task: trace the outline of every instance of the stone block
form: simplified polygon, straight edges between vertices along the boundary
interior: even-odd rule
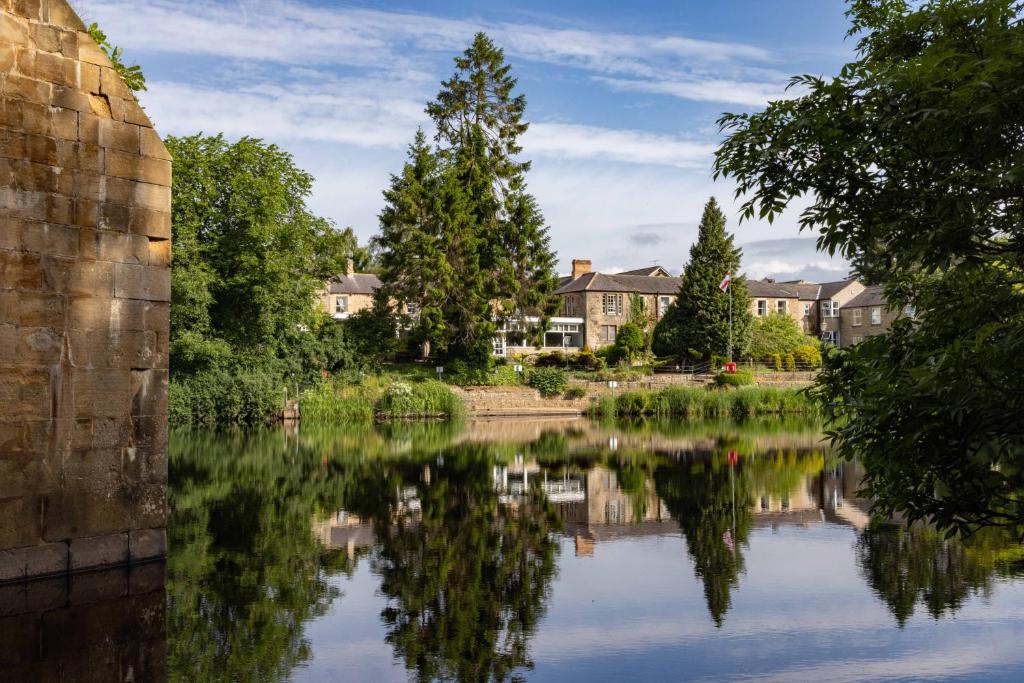
[[[17,324],[26,327],[48,327],[55,328],[62,327],[65,319],[66,303],[65,297],[60,294],[45,292],[26,292],[18,294],[17,303]]]
[[[30,26],[30,33],[31,39],[37,49],[47,52],[59,52],[61,49],[61,31],[55,27],[46,24],[38,23],[32,23]]]
[[[86,26],[67,2],[56,1],[52,1],[48,3],[49,10],[47,19],[51,24],[70,31],[79,32],[86,32]]]
[[[166,531],[162,528],[157,529],[143,529],[129,532],[129,555],[131,563],[166,557]]]
[[[90,40],[80,40],[78,47],[78,59],[84,64],[88,64],[95,65],[97,68],[102,67],[110,68],[112,65],[109,59],[94,41]],[[98,85],[95,91],[99,91]]]
[[[0,289],[13,289],[23,291],[41,289],[43,281],[43,270],[40,256],[36,254],[9,251],[3,250],[0,254]]]
[[[41,536],[40,524],[41,520],[39,497],[23,495],[18,497],[0,498],[0,519],[5,520],[0,526],[0,548],[13,548],[32,545],[38,542]]]
[[[69,264],[65,275],[66,279],[62,286],[58,283],[54,282],[54,288],[73,296],[84,296],[111,297],[113,293],[113,287],[114,277],[112,264],[100,261],[83,261],[79,260]]]
[[[123,81],[113,68],[101,67],[101,72],[100,76],[101,82],[101,92],[110,96],[125,99],[132,99],[132,94]]]
[[[119,600],[127,597],[129,591],[128,582],[128,567],[118,567],[99,571],[90,571],[72,576],[69,581],[69,602],[76,607]]]
[[[20,580],[32,576],[41,576],[59,573],[67,571],[69,564],[68,545],[62,542],[56,542],[29,546],[0,551],[0,582]]]
[[[79,112],[72,109],[58,108],[50,109],[51,131],[54,136],[64,139],[74,141],[78,139],[78,122]]]
[[[124,122],[138,125],[147,128],[151,127],[151,123],[145,112],[137,102],[133,100],[123,100],[123,118]]]
[[[96,370],[92,369],[75,369],[72,373],[74,396],[75,418],[102,417],[116,417],[130,414],[131,376],[129,370],[113,369]]]
[[[114,295],[119,298],[130,299],[138,299],[152,301],[170,301],[170,273],[167,269],[121,263],[115,263],[114,268]]]
[[[105,449],[93,447],[85,450],[74,451],[65,456],[62,466],[61,483],[64,490],[70,492],[79,492],[87,496],[93,493],[99,493],[101,497],[120,489],[122,483],[121,448],[111,448]]]
[[[46,205],[46,221],[56,224],[63,225],[69,225],[73,223],[74,213],[74,200],[69,196],[51,194],[47,196]]]
[[[168,374],[167,369],[132,369],[131,386],[132,407],[131,412],[133,418],[148,416],[164,417],[167,413],[167,396]]]
[[[50,101],[52,87],[50,83],[33,79],[20,74],[8,72],[2,83],[2,92],[6,97],[25,100],[37,103]]]
[[[148,562],[129,569],[129,594],[136,596],[142,596],[155,593],[159,599],[158,605],[162,605],[164,601],[162,600],[166,577],[166,566],[164,562]],[[130,534],[129,543],[130,555],[132,546],[131,531]],[[134,613],[139,614],[139,610],[133,610]]]
[[[147,264],[149,260],[149,243],[147,238],[125,232],[99,231],[94,234],[98,250],[97,259],[105,261],[143,265]]]
[[[139,182],[134,185],[133,192],[132,203],[133,207],[138,207],[154,211],[165,211],[169,209],[171,197],[171,188],[167,186],[156,185],[142,182]]]
[[[30,36],[29,23],[23,18],[4,12],[0,13],[0,44],[7,44],[13,46],[28,46],[30,42]]]
[[[91,94],[98,94],[100,91],[100,68],[93,64],[83,62],[79,64],[80,74],[80,86],[82,91]]]
[[[103,200],[109,203],[127,206],[131,204],[132,188],[133,182],[125,179],[107,176],[104,176],[104,195]],[[128,230],[128,225],[124,227]]]
[[[170,240],[166,239],[148,238],[147,242],[148,250],[148,262],[150,265],[169,268],[172,261],[172,253]]]
[[[90,101],[87,95],[76,88],[68,87],[61,85],[51,85],[40,82],[40,84],[51,88],[49,92],[49,101],[52,106],[60,107],[74,110],[80,112],[87,112],[91,111],[91,106]],[[35,100],[38,101],[47,101],[45,100]]]
[[[54,577],[38,580],[0,585],[0,619],[16,615],[31,615],[34,619],[34,614],[60,608],[66,606],[68,599],[68,580],[64,577]],[[32,624],[27,628],[21,627],[20,631],[30,633],[34,639],[38,637]],[[15,641],[8,636],[0,635],[0,642],[7,644]],[[0,622],[6,626],[8,621]],[[4,626],[0,626],[2,632]]]
[[[145,156],[168,161],[173,160],[156,131],[149,127],[142,127],[140,130],[140,137],[141,153]]]
[[[69,569],[73,571],[126,564],[128,560],[128,533],[116,533],[107,535],[72,539],[69,545]]]
[[[25,222],[22,228],[21,247],[24,251],[41,254],[49,254],[62,257],[72,258],[78,255],[79,245],[79,231],[75,228],[47,223]]]
[[[140,181],[157,185],[170,186],[171,182],[171,162],[143,156],[126,154],[115,151],[109,151],[106,156],[106,171],[108,175],[121,178]]]
[[[43,537],[45,541],[50,541],[123,532],[132,526],[131,522],[133,511],[126,491],[118,489],[113,491],[60,491],[44,496]]]
[[[132,528],[159,528],[166,527],[167,521],[167,506],[166,483],[142,484],[126,489],[131,502],[129,507],[130,515],[130,523]]]
[[[9,187],[0,187],[0,212],[6,213],[8,217],[42,221],[46,219],[47,212],[46,207],[46,193],[38,191],[19,190]]]
[[[134,233],[162,239],[171,239],[171,214],[165,210],[152,210],[133,206],[130,216],[130,230]]]

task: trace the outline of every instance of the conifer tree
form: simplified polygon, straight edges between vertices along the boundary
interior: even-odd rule
[[[733,321],[733,358],[741,356],[748,346],[752,321],[745,278],[739,276],[741,251],[733,245],[733,236],[725,231],[725,217],[713,196],[705,205],[697,239],[690,251],[690,260],[684,270],[676,299],[655,329],[654,350],[660,355],[684,356],[691,349],[696,351],[704,358],[727,354],[729,342],[729,295],[718,287],[727,273],[732,273]]]
[[[382,293],[401,304],[415,301],[422,308],[416,330],[444,357],[465,359],[478,366],[488,361],[492,337],[503,320],[528,314],[551,315],[558,304],[552,294],[557,284],[547,228],[535,199],[527,192],[525,177],[530,162],[517,159],[521,149],[517,139],[529,126],[524,120],[525,97],[514,94],[516,83],[500,49],[481,32],[463,54],[455,59],[456,71],[426,109],[436,125],[435,150],[431,150],[421,132],[410,148],[409,160],[400,176],[393,176],[381,222]]]

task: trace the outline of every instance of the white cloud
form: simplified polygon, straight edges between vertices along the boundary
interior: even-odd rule
[[[762,102],[752,94],[779,90],[779,75],[750,65],[771,62],[771,55],[762,48],[739,43],[705,40],[683,36],[632,34],[549,27],[530,24],[444,18],[409,12],[392,12],[345,7],[320,8],[294,1],[238,0],[232,3],[203,0],[152,0],[141,6],[133,0],[82,0],[83,15],[100,18],[106,31],[132,52],[168,53],[296,65],[329,65],[401,70],[415,68],[425,52],[447,57],[462,50],[476,31],[486,31],[512,58],[577,68],[609,76],[627,76],[645,81],[611,79],[611,86],[670,94],[688,99],[746,104]],[[728,77],[740,72],[761,75],[764,82],[737,82],[733,88]]]
[[[607,84],[616,89],[627,91],[669,95],[684,99],[701,101],[731,103],[747,106],[762,106],[770,101],[784,98],[793,94],[785,92],[785,83],[771,82],[750,82],[722,79],[686,80],[644,80],[598,77],[599,81]]]
[[[567,159],[600,159],[625,162],[709,169],[714,146],[707,141],[697,142],[673,136],[656,134],[638,130],[611,129],[599,127],[569,124],[540,122],[532,124],[523,141],[524,152],[528,157],[538,155]]]

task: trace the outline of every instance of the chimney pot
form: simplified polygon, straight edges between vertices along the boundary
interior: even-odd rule
[[[572,279],[575,279],[587,273],[591,272],[592,263],[591,260],[577,259],[573,259],[572,264]]]

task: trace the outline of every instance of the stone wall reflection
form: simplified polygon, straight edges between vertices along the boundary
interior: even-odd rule
[[[167,681],[164,572],[164,564],[159,562],[134,567],[0,586],[0,681],[133,681],[158,682]]]

